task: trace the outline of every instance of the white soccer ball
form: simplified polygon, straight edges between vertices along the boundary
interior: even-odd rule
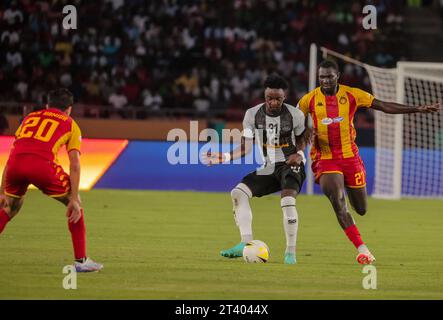
[[[257,240],[252,240],[246,244],[243,250],[243,259],[248,263],[264,263],[268,261],[270,255],[270,251],[268,246],[263,241]]]

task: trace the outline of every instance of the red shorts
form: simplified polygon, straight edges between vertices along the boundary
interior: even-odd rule
[[[312,169],[315,176],[315,182],[318,183],[321,175],[327,173],[338,173],[343,175],[345,184],[347,187],[356,188],[366,187],[366,173],[365,168],[363,162],[358,155],[351,158],[341,159],[335,159],[317,160],[312,163]]]
[[[51,197],[62,197],[69,193],[70,189],[70,182],[69,175],[65,173],[62,167],[48,160],[38,156],[30,154],[23,154],[9,158],[5,175],[5,194],[12,197],[20,198],[24,196],[30,184],[34,185],[44,193]]]

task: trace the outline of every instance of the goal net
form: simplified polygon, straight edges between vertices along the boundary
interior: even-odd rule
[[[443,109],[439,113],[394,115],[374,111],[375,121],[375,176],[373,196],[379,198],[398,199],[402,197],[437,198],[443,198]],[[378,99],[391,102],[396,102],[412,106],[443,102],[443,63],[398,62],[396,68],[388,69],[371,66],[321,47],[324,57],[331,56],[363,67],[368,73],[372,88],[373,95]]]

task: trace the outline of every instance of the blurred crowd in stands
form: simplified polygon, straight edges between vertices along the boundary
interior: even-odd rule
[[[288,103],[293,104],[307,91],[308,79],[309,47],[313,42],[376,66],[391,67],[399,60],[407,58],[406,40],[402,31],[404,0],[382,0],[370,1],[376,6],[378,15],[378,30],[366,30],[362,29],[362,8],[367,1],[249,0],[145,0],[102,0],[98,1],[76,0],[66,1],[2,0],[0,6],[0,101],[44,103],[44,93],[57,86],[68,87],[74,93],[76,103],[93,106],[101,105],[110,106],[114,112],[102,112],[101,116],[128,116],[124,109],[132,106],[143,111],[136,115],[141,118],[168,110],[193,110],[203,116],[215,110],[225,120],[241,120],[245,109],[261,101],[263,93],[262,84],[265,76],[271,72],[278,72],[290,81]],[[342,82],[367,89],[371,89],[365,71],[350,64],[342,66]],[[77,30],[62,29],[63,5],[75,5],[78,15]]]

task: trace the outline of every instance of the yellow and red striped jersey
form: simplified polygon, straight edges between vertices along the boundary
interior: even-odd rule
[[[26,116],[23,120],[15,135],[16,136],[10,156],[12,157],[19,154],[35,154],[51,161],[58,162],[57,155],[60,148],[65,145],[68,152],[72,150],[76,150],[80,151],[81,141],[81,133],[80,129],[73,119],[63,112],[54,108],[33,112]]]
[[[311,150],[311,157],[313,161],[323,159],[337,159],[350,158],[358,154],[358,148],[355,143],[356,131],[353,123],[354,115],[358,108],[363,107],[371,107],[374,97],[373,95],[360,89],[342,85],[341,84],[335,96],[325,96],[319,87],[303,96],[298,105],[300,109],[305,115],[311,114],[314,128],[316,133]]]

